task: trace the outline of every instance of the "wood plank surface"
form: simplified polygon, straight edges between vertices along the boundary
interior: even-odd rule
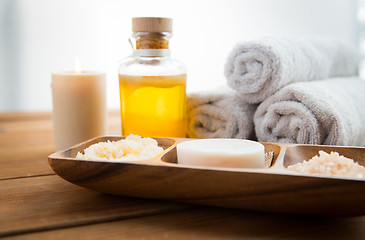
[[[179,210],[187,208],[188,205],[157,201],[153,201],[121,197],[103,194],[82,188],[69,183],[65,181],[57,176],[52,175],[50,176],[45,176],[0,180],[0,237],[21,233],[39,231],[50,229],[72,227],[101,222],[112,221],[129,217],[143,216],[153,214]]]
[[[52,131],[52,116],[51,112],[36,112],[22,113],[19,112],[15,113],[0,113],[0,134],[4,133],[21,132],[21,133],[28,132]],[[108,116],[107,120],[108,126],[108,133],[115,132],[120,133],[121,126],[120,123],[120,111],[112,109],[108,111]]]
[[[0,156],[1,162],[0,175],[0,179],[4,179],[20,177],[53,174],[52,170],[48,164],[48,156],[54,152],[54,145],[52,131],[52,121],[50,112],[45,112],[41,113],[12,113],[0,114]],[[110,110],[108,116],[108,130],[107,134],[120,135],[120,119],[119,110]]]
[[[53,170],[52,170],[48,164],[47,157],[49,155],[54,151],[54,144],[41,144],[34,146],[25,146],[20,148],[18,147],[0,148],[1,164],[0,179],[17,178],[18,177],[33,176],[49,174],[54,174]]]
[[[19,235],[8,239],[28,239],[30,240],[39,239],[106,239],[110,240],[117,239],[152,239],[156,240],[165,239],[172,239],[176,240],[183,239],[195,240],[206,239],[294,239],[302,240],[311,239],[350,239],[352,240],[363,239],[364,235],[363,230],[365,223],[365,218],[325,218],[303,217],[299,218],[296,216],[240,211],[228,209],[208,208],[197,208],[188,210],[151,216],[120,220],[97,224],[64,229],[59,229]]]

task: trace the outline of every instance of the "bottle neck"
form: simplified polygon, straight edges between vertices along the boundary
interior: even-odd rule
[[[170,56],[169,43],[170,37],[171,39],[172,34],[168,32],[134,32],[132,36],[135,39],[134,50],[133,56],[156,57]]]
[[[167,32],[136,32],[131,35],[135,38],[136,44],[136,49],[169,49],[169,41],[172,35],[171,33]]]

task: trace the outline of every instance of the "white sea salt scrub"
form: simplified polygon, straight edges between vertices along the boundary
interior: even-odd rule
[[[154,157],[163,152],[163,148],[158,146],[158,142],[154,139],[146,137],[142,137],[132,134],[127,137],[123,139],[116,141],[111,141],[101,142],[91,145],[85,149],[83,153],[78,152],[76,159],[95,160],[102,160],[123,161],[138,160],[149,159]]]
[[[352,159],[343,156],[336,152],[332,152],[329,154],[323,151],[319,151],[319,155],[314,156],[313,158],[307,161],[303,161],[303,163],[299,163],[288,166],[288,169],[295,171],[299,173],[308,174],[316,174],[321,175],[336,176],[358,178],[365,178],[365,167],[360,165]]]

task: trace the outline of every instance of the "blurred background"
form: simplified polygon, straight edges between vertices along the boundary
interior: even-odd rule
[[[131,18],[146,16],[173,17],[174,34],[171,43],[172,56],[184,62],[188,68],[187,92],[200,91],[226,84],[223,72],[226,58],[237,41],[250,40],[267,35],[302,36],[323,36],[337,38],[353,42],[358,48],[361,56],[365,51],[363,40],[365,33],[365,0],[213,0],[209,1],[197,0],[172,1],[158,0],[151,1],[145,0],[132,1],[110,0],[0,0],[0,112],[11,111],[48,111],[52,109],[52,101],[50,85],[52,72],[73,70],[75,57],[79,58],[83,70],[95,70],[107,72],[107,102],[110,109],[119,108],[119,94],[116,68],[118,60],[126,57],[133,52],[127,38],[131,37]],[[359,73],[363,75],[362,66]]]

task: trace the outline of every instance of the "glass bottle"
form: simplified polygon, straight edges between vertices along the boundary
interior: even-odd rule
[[[121,61],[118,68],[119,78],[122,130],[122,134],[126,136],[130,134],[153,137],[185,137],[186,119],[186,67],[179,61],[170,57],[169,42],[172,35],[172,19],[168,18],[132,18],[132,36],[135,40],[134,45],[134,51],[131,56]]]

